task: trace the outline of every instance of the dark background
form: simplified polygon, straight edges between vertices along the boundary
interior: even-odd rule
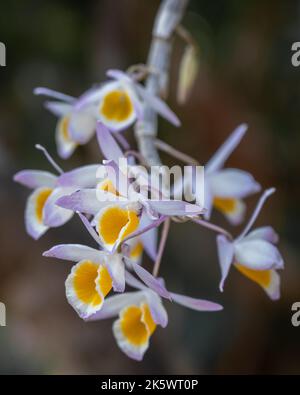
[[[300,329],[291,325],[291,304],[300,299],[299,233],[300,109],[300,70],[291,65],[291,44],[300,40],[300,1],[243,0],[191,0],[184,24],[196,39],[201,49],[201,66],[191,97],[186,106],[180,107],[175,102],[177,71],[184,44],[176,39],[171,80],[170,103],[184,124],[178,131],[161,120],[159,135],[169,143],[197,158],[204,164],[237,124],[247,121],[250,126],[248,134],[228,162],[228,166],[249,170],[264,187],[276,186],[278,192],[268,202],[256,225],[273,225],[281,235],[280,248],[287,266],[282,275],[282,299],[272,303],[259,287],[232,270],[223,295],[218,292],[219,271],[214,234],[191,224],[173,225],[161,269],[171,290],[218,301],[226,307],[223,312],[214,314],[193,312],[175,305],[167,304],[170,322],[166,329],[158,329],[151,340],[151,346],[142,363],[129,360],[117,348],[111,330],[111,321],[89,324],[82,322],[65,300],[64,281],[71,268],[69,263],[45,259],[40,254],[54,244],[66,242],[93,243],[75,218],[63,228],[49,231],[38,243],[25,234],[23,216],[25,201],[29,191],[11,182],[13,173],[22,168],[50,169],[41,154],[33,148],[38,141],[55,154],[54,132],[55,118],[42,107],[42,99],[32,95],[34,86],[46,86],[77,96],[94,83],[104,80],[107,67],[125,69],[132,64],[146,61],[154,16],[159,0],[35,1],[1,0],[0,39],[7,46],[7,66],[0,68],[0,200],[1,214],[0,247],[0,300],[7,306],[7,328],[0,328],[0,373],[95,373],[149,374],[238,373],[300,374]],[[77,150],[68,162],[58,162],[66,169],[101,159],[94,139],[90,144]],[[228,226],[221,216],[216,214],[212,219],[223,226]],[[257,200],[256,196],[249,199],[249,213]],[[132,139],[130,131],[125,134]]]

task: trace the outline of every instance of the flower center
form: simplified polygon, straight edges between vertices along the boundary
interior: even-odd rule
[[[116,90],[111,92],[110,92],[104,96],[102,106],[101,104],[100,112],[107,120],[112,121],[122,122],[129,118],[132,114],[133,110],[133,105],[131,100],[129,96],[125,91],[121,90]]]
[[[142,304],[140,307],[133,305],[126,308],[121,312],[120,328],[124,337],[125,337],[128,342],[135,346],[140,346],[146,343],[154,331],[156,327],[156,325],[153,320],[151,314],[148,304]]]
[[[107,269],[102,265],[97,264],[91,261],[87,260],[80,264],[74,274],[73,284],[75,292],[79,300],[86,304],[91,304],[92,306],[96,306],[102,303],[103,298],[109,293],[112,287],[112,282],[111,278]],[[97,289],[98,288],[102,295],[101,297]]]
[[[99,234],[102,238],[105,243],[110,245],[115,243],[118,239],[123,240],[127,236],[136,230],[139,224],[139,219],[135,211],[124,209],[117,206],[108,207],[99,218],[98,225],[97,229]]]

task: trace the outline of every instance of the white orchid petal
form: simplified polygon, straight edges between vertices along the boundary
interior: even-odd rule
[[[78,211],[82,213],[96,215],[102,208],[112,203],[108,201],[101,201],[97,199],[96,189],[82,189],[68,196],[64,196],[57,200],[57,205],[64,208],[74,211]]]
[[[222,145],[213,156],[209,161],[205,167],[207,173],[212,173],[216,171],[221,169],[228,158],[238,145],[245,134],[247,130],[248,126],[247,124],[241,124],[235,129],[229,137]]]
[[[148,256],[154,261],[155,261],[157,253],[158,228],[154,227],[140,236],[143,246]],[[154,222],[143,212],[141,217],[140,224],[140,228],[143,229],[150,225],[150,224]]]
[[[153,292],[149,291],[145,291],[145,295],[148,302],[152,317],[154,322],[164,328],[167,326],[168,322],[168,315],[166,310],[163,305],[159,296]]]
[[[257,228],[245,236],[243,240],[262,239],[269,242],[273,244],[277,244],[279,240],[279,236],[271,226],[267,226],[263,227]]]
[[[258,270],[281,269],[283,268],[284,264],[283,260],[277,248],[272,244],[266,241],[261,239],[257,239],[251,240],[243,239],[243,240],[236,242],[234,246],[235,254],[235,258],[238,263],[250,269]]]
[[[109,297],[105,300],[101,310],[95,314],[87,318],[86,321],[95,321],[110,318],[117,316],[122,309],[127,306],[133,304],[139,303],[144,297],[144,292],[129,292]]]
[[[171,293],[172,299],[173,301],[185,307],[198,311],[207,311],[205,312],[213,311],[213,312],[222,310],[223,308],[222,306],[216,303],[205,300],[194,298],[184,295],[176,294],[178,293]]]
[[[13,178],[15,182],[17,182],[29,188],[36,189],[34,188],[45,187],[53,188],[55,185],[58,177],[49,172],[36,170],[23,170],[15,174]]]
[[[43,206],[40,205],[39,201],[41,194],[47,193],[47,195],[51,194],[52,190],[48,188],[42,187],[41,188],[35,189],[28,198],[27,201],[25,211],[25,224],[27,233],[36,240],[42,236],[49,228],[49,227],[44,224],[42,214],[43,210]]]
[[[223,291],[225,281],[229,272],[231,266],[233,262],[234,251],[234,247],[232,242],[227,239],[224,235],[218,235],[217,238],[217,243],[219,262],[221,270],[221,279],[220,284],[219,286],[221,291]]]
[[[152,109],[175,126],[179,127],[182,124],[176,115],[169,107],[165,102],[158,97],[151,94],[142,86],[139,84],[135,84],[136,89],[138,93],[142,98]]]
[[[48,109],[50,112],[58,117],[60,117],[68,114],[72,111],[73,107],[73,106],[67,103],[62,102],[50,101],[46,101],[44,105],[46,109]]]
[[[60,100],[65,101],[69,103],[73,103],[75,99],[74,97],[70,96],[54,90],[48,88],[42,87],[38,87],[33,90],[35,95],[41,95],[51,97]]]
[[[241,170],[237,169],[225,169],[214,173],[210,176],[209,180],[209,184],[213,194],[215,196],[223,198],[235,198],[239,199],[244,198],[252,194],[257,192],[261,189],[260,185],[256,182],[251,174]]]
[[[119,159],[124,157],[124,155],[118,144],[110,132],[105,125],[98,121],[97,124],[97,136],[99,145],[102,152],[105,158],[109,160],[114,160],[117,164]]]
[[[113,287],[114,291],[117,292],[124,292],[125,288],[125,264],[124,264],[122,255],[120,254],[114,253],[116,254],[111,254],[107,255],[106,265],[112,279]]]
[[[153,209],[157,212],[162,215],[173,216],[188,216],[202,214],[204,209],[198,205],[189,203],[179,200],[149,200],[148,202],[152,209]]]
[[[55,138],[57,147],[58,155],[63,159],[67,159],[72,155],[75,150],[77,146],[77,143],[73,140],[69,134],[69,131],[65,132],[63,128],[62,123],[65,122],[64,118],[60,118],[57,123],[55,134]]]
[[[48,198],[45,204],[44,209],[43,218],[44,224],[50,227],[58,227],[63,225],[72,218],[74,212],[70,210],[60,207],[56,204],[57,200],[63,196],[70,194],[75,190],[72,188],[55,188],[51,194]]]
[[[99,180],[97,177],[97,171],[101,165],[97,164],[91,164],[93,165],[88,165],[77,168],[68,172],[63,173],[57,180],[57,184],[62,187],[70,187],[91,188],[95,188]]]
[[[47,251],[43,252],[43,256],[55,258],[74,262],[78,262],[85,259],[93,261],[93,262],[102,263],[104,259],[103,252],[87,246],[78,244],[61,244],[53,247]]]
[[[75,143],[82,144],[86,144],[93,136],[96,130],[96,119],[90,112],[78,111],[79,112],[74,111],[70,116],[70,124],[69,128],[70,132],[70,136]]]

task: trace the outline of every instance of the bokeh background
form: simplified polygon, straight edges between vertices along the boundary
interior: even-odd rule
[[[111,329],[112,321],[88,324],[82,322],[67,303],[64,293],[64,281],[71,268],[69,263],[42,258],[41,253],[56,243],[69,242],[93,243],[76,217],[63,228],[49,231],[38,243],[25,234],[23,217],[25,201],[29,191],[12,182],[13,173],[22,168],[51,169],[40,153],[33,148],[35,143],[45,144],[52,154],[56,152],[54,140],[55,118],[42,107],[42,98],[32,96],[34,86],[46,86],[77,96],[96,82],[104,80],[106,68],[126,68],[132,64],[145,62],[150,41],[153,21],[159,0],[105,0],[89,1],[12,0],[1,2],[0,25],[0,38],[7,46],[7,66],[0,68],[0,200],[1,214],[0,247],[0,300],[7,306],[7,327],[0,327],[0,373],[87,374],[219,374],[245,373],[300,374],[300,329],[291,325],[291,304],[300,299],[299,227],[300,219],[300,192],[299,185],[300,157],[300,70],[291,66],[291,44],[300,39],[300,2],[295,0],[282,1],[258,0],[191,0],[184,22],[201,47],[201,66],[191,97],[185,106],[179,107],[175,101],[178,66],[184,46],[178,38],[175,43],[170,91],[170,104],[181,118],[183,126],[177,130],[160,120],[160,138],[197,158],[204,164],[237,124],[247,121],[250,126],[248,134],[226,164],[250,171],[264,187],[277,187],[277,193],[268,201],[256,225],[271,224],[281,235],[280,248],[287,264],[282,276],[282,299],[271,303],[260,288],[233,270],[228,280],[224,294],[218,292],[219,271],[214,234],[193,224],[173,225],[161,269],[170,289],[223,303],[225,310],[219,313],[198,313],[167,303],[170,321],[166,329],[158,329],[151,340],[151,346],[142,363],[131,361],[118,350]],[[94,139],[90,144],[77,150],[68,162],[58,162],[66,169],[101,159]],[[248,216],[258,197],[248,198]],[[213,220],[223,226],[228,226],[222,217],[215,214]],[[134,143],[131,130],[125,135]]]

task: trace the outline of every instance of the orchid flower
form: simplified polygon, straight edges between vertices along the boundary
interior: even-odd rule
[[[224,284],[232,264],[244,275],[261,286],[272,300],[277,300],[280,296],[280,278],[277,272],[278,269],[283,269],[284,263],[280,253],[275,245],[278,241],[278,237],[273,228],[268,226],[255,229],[249,232],[258,215],[265,201],[276,189],[272,188],[265,191],[258,203],[257,206],[243,232],[234,240],[230,240],[223,235],[217,236],[217,242],[219,259],[222,275],[220,285],[220,290],[223,291]]]
[[[73,97],[47,88],[39,87],[34,90],[35,95],[45,95],[57,100],[51,101],[45,103],[46,108],[59,118],[56,128],[56,141],[59,155],[65,159],[71,156],[74,151],[79,144],[85,144],[91,139],[95,132],[96,128],[96,121],[99,120],[113,131],[119,131],[125,129],[134,123],[138,119],[142,119],[142,108],[143,102],[147,103],[159,114],[176,126],[180,126],[180,122],[177,117],[163,101],[158,97],[150,95],[142,85],[137,83],[129,74],[116,70],[110,70],[106,73],[112,80],[88,91],[77,99]]]
[[[72,193],[81,188],[95,187],[99,180],[96,176],[99,165],[95,164],[80,167],[64,173],[44,147],[37,145],[36,148],[41,150],[45,155],[47,159],[59,174],[59,176],[46,171],[34,170],[22,170],[14,175],[14,181],[15,181],[33,190],[27,201],[25,212],[25,225],[28,234],[35,239],[41,237],[49,228],[62,226],[75,214],[70,210],[62,208],[56,205],[56,201],[61,197]]]
[[[79,315],[80,317],[85,318],[100,310],[106,296],[112,289],[116,292],[123,292],[125,288],[125,268],[122,254],[117,253],[111,254],[105,251],[101,251],[84,245],[74,244],[64,244],[58,245],[43,253],[43,256],[56,258],[76,262],[71,271],[65,283],[67,300]]]
[[[246,208],[245,203],[241,200],[252,194],[260,191],[261,187],[248,172],[237,169],[230,169],[232,168],[223,169],[223,165],[227,159],[240,142],[247,130],[247,125],[242,124],[233,131],[233,132],[213,156],[209,161],[205,167],[205,207],[207,210],[204,217],[209,220],[213,206],[225,215],[229,222],[235,225],[241,223],[244,217]]]
[[[127,272],[126,277],[127,283],[133,287],[139,289],[139,291],[123,293],[122,295],[115,295],[106,299],[101,310],[93,315],[87,318],[87,321],[95,321],[118,316],[118,318],[113,324],[113,334],[120,349],[129,357],[136,360],[141,361],[149,346],[149,342],[150,338],[156,329],[158,325],[165,329],[168,323],[168,316],[161,299],[156,293],[147,288]],[[210,312],[222,310],[222,306],[215,303],[170,292],[173,301],[183,306],[197,311]]]
[[[165,286],[144,269],[142,268],[137,269],[137,264],[128,257],[118,252],[111,253],[105,250],[101,250],[78,244],[63,244],[52,247],[50,250],[44,252],[42,256],[61,259],[71,261],[76,263],[73,267],[65,283],[67,300],[81,318],[86,318],[95,313],[101,310],[105,297],[112,289],[116,292],[124,292],[125,286],[125,260],[132,266],[134,270],[144,283],[156,293],[166,298],[171,298],[165,287]]]
[[[159,114],[174,125],[179,126],[180,122],[176,115],[170,109],[159,97],[150,95],[143,86],[135,81],[134,76],[119,70],[107,70],[107,76],[112,80],[92,89],[80,97],[76,104],[76,109],[81,109],[91,105],[95,107],[95,116],[112,131],[119,131],[131,126],[137,119],[142,119],[143,103],[145,102]]]

